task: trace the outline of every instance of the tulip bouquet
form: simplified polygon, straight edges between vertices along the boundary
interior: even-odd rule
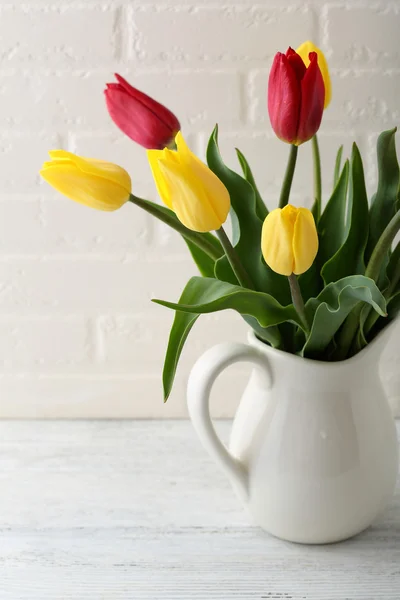
[[[331,85],[324,54],[309,41],[299,48],[276,54],[270,74],[268,88],[268,109],[272,127],[278,138],[289,145],[289,155],[278,207],[270,212],[257,187],[249,164],[241,152],[237,150],[242,176],[225,166],[219,150],[217,126],[212,133],[207,148],[207,166],[194,155],[185,142],[177,118],[166,108],[130,85],[117,74],[117,83],[107,84],[105,98],[110,116],[124,133],[147,149],[148,159],[163,206],[135,196],[131,190],[131,180],[127,172],[119,166],[99,160],[83,158],[62,150],[50,151],[51,160],[44,163],[41,174],[48,183],[73,200],[100,210],[115,210],[129,201],[175,229],[184,239],[201,274],[189,280],[178,302],[154,301],[176,311],[167,348],[163,378],[165,399],[169,396],[182,349],[192,327],[201,314],[231,309],[240,314],[262,342],[280,350],[317,360],[328,361],[343,360],[361,351],[390,320],[394,319],[400,308],[400,244],[393,244],[400,228],[399,171],[395,146],[395,129],[383,132],[377,142],[378,186],[370,204],[367,197],[362,160],[357,145],[353,144],[351,155],[342,165],[342,146],[337,153],[332,193],[323,208],[321,194],[321,162],[316,134],[331,97]],[[314,162],[314,203],[312,209],[292,206],[289,201],[298,148],[309,141],[312,145]],[[228,236],[224,227],[230,214],[232,234]]]

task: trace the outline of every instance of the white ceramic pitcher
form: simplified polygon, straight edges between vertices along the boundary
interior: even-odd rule
[[[190,417],[203,445],[223,469],[256,524],[275,536],[299,543],[330,543],[348,538],[367,528],[392,497],[398,470],[398,448],[395,424],[379,376],[379,361],[381,353],[396,323],[392,323],[369,345],[359,354],[348,360],[332,363],[310,360],[270,348],[250,333],[247,344],[225,343],[208,350],[198,361],[191,372],[188,387],[188,404]],[[235,418],[228,451],[217,436],[210,418],[209,395],[215,379],[226,367],[238,361],[251,361],[255,366]]]

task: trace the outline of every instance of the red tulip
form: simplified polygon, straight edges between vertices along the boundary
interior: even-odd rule
[[[302,59],[293,49],[289,48],[286,54],[280,53],[276,54],[269,77],[268,92],[268,109],[272,127],[277,136],[284,141],[294,145],[298,145],[311,139],[319,128],[324,108],[325,90],[323,79],[318,63],[318,54],[312,51],[309,55],[310,63],[307,69]]]
[[[130,138],[147,149],[162,149],[174,142],[175,136],[180,129],[180,123],[171,111],[142,92],[133,87],[123,78],[119,75],[115,74],[118,83],[108,83],[105,92],[106,102],[109,114],[116,125]]]

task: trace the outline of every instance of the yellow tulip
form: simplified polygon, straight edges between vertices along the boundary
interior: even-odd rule
[[[270,212],[263,223],[261,245],[264,258],[272,270],[282,275],[289,276],[293,273],[297,275],[302,274],[310,268],[318,251],[318,238],[314,218],[310,210],[303,208],[297,208],[289,204],[282,209],[278,208]]]
[[[84,158],[63,150],[55,150],[49,152],[51,160],[43,164],[40,174],[49,184],[62,194],[75,201],[98,210],[113,211],[121,207],[129,198],[131,191],[131,180],[129,174],[122,168],[115,164],[95,159]]]
[[[310,41],[307,41],[298,47],[296,51],[301,57],[307,68],[310,63],[309,56],[309,52],[316,52],[318,56],[318,64],[323,77],[325,89],[325,97],[324,108],[327,108],[331,100],[332,91],[331,88],[331,81],[327,62],[324,53]]]
[[[177,217],[188,229],[199,232],[207,232],[219,229],[226,220],[230,209],[230,197],[226,188],[214,173],[192,153],[185,143],[182,135],[179,131],[175,139],[177,151],[166,148],[162,150],[148,150],[147,155],[153,175],[160,197],[167,206],[176,213]]]

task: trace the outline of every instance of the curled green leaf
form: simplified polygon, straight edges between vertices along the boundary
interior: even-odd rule
[[[323,353],[340,327],[356,305],[362,302],[369,304],[382,316],[386,316],[386,301],[373,280],[361,275],[347,277],[326,286],[317,298],[310,299],[306,304],[306,312],[308,320],[312,323],[310,334],[302,350],[302,355],[312,358],[316,358]]]

